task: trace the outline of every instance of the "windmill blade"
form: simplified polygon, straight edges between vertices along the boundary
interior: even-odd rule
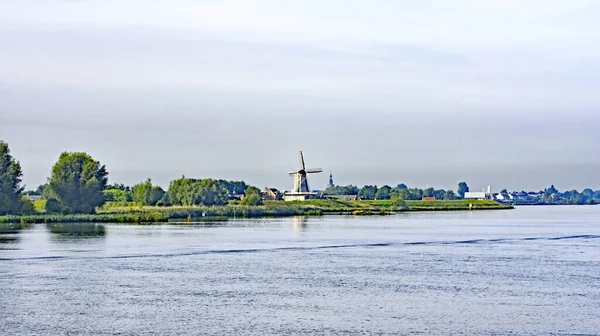
[[[299,173],[297,172],[293,171],[295,172],[291,172],[287,173],[291,176],[293,176]]]
[[[306,170],[306,173],[319,173],[323,172],[323,169],[319,168],[312,168],[314,169],[310,169]]]
[[[300,158],[300,170],[305,170],[305,164],[304,160],[303,153],[302,151],[299,152]]]

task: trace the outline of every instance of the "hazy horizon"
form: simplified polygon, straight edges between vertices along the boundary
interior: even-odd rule
[[[26,0],[17,2],[0,0],[0,121],[0,139],[8,142],[13,156],[22,163],[26,187],[33,189],[45,182],[61,151],[86,151],[108,168],[110,181],[132,185],[148,177],[163,187],[180,176],[242,180],[254,185],[291,189],[292,180],[286,173],[298,166],[297,151],[304,150],[308,167],[324,168],[324,173],[310,177],[311,188],[324,189],[330,170],[337,185],[389,184],[456,189],[457,182],[466,181],[472,189],[540,190],[553,184],[560,190],[589,188],[599,189],[600,93],[600,4],[594,1],[453,1],[408,1],[344,2],[308,0],[297,4],[262,0],[198,1],[88,1]]]

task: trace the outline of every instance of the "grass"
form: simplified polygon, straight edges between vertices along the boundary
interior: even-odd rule
[[[189,221],[201,218],[227,218],[238,217],[243,218],[298,216],[316,216],[329,214],[380,215],[403,211],[437,211],[511,209],[512,207],[489,200],[476,201],[466,200],[447,201],[443,200],[427,201],[406,201],[404,206],[400,206],[392,201],[388,200],[361,201],[324,200],[286,201],[266,201],[263,206],[245,206],[234,204],[219,207],[191,206],[152,207],[127,204],[110,204],[99,209],[96,214],[71,214],[67,215],[38,213],[33,215],[19,216],[0,216],[0,223],[83,223],[87,222],[102,223],[148,223],[167,222],[171,220],[180,220]]]

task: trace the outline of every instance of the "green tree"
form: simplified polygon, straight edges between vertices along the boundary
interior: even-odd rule
[[[406,189],[408,193],[406,200],[421,200],[423,196],[423,190],[418,188],[409,188],[411,189]]]
[[[375,199],[380,200],[385,200],[390,199],[390,193],[392,189],[390,186],[385,185],[380,188],[377,191],[375,195]]]
[[[401,183],[397,185],[396,189],[401,190],[408,189],[407,185],[403,183]]]
[[[139,204],[144,205],[154,206],[161,200],[165,193],[163,189],[159,186],[153,186],[150,177],[144,182],[142,182],[132,187],[133,193],[133,201]]]
[[[425,197],[431,197],[435,196],[435,189],[431,187],[424,189],[423,192],[422,196]]]
[[[444,195],[443,199],[446,200],[454,200],[456,199],[456,195],[453,190],[447,190]]]
[[[183,205],[188,206],[201,204],[210,206],[215,205],[224,205],[228,203],[229,193],[223,183],[210,179],[189,179],[184,177],[171,182],[167,193],[172,204],[177,205]]]
[[[246,190],[244,192],[245,196],[247,196],[251,194],[256,194],[260,196],[261,196],[261,190],[258,188],[254,186],[247,186]]]
[[[22,197],[24,188],[21,184],[22,180],[22,170],[19,162],[12,157],[7,143],[3,141],[0,141],[0,214],[18,214],[23,211],[26,203]],[[26,206],[28,210],[31,207]]]
[[[222,185],[211,179],[204,179],[199,182],[200,197],[197,204],[202,204],[208,206],[218,205],[216,206],[225,205],[228,203],[229,193],[227,189]]]
[[[101,206],[105,201],[103,191],[106,187],[108,174],[105,167],[86,153],[78,152],[69,153],[63,151],[58,161],[53,167],[51,176],[47,188],[54,197],[60,202],[62,207],[67,211],[73,213],[94,213],[97,206]]]
[[[367,185],[364,186],[359,190],[358,194],[358,198],[364,200],[373,200],[375,197],[378,189],[377,186]]]
[[[106,201],[119,202],[131,202],[133,199],[133,195],[131,191],[122,189],[105,189],[103,192]]]
[[[356,186],[352,185],[345,186],[341,186],[337,185],[338,186],[334,186],[326,188],[324,192],[325,195],[357,195],[359,190]]]
[[[348,185],[343,187],[343,191],[342,194],[345,195],[358,195],[359,190],[357,186],[352,185]]]
[[[258,206],[263,204],[263,202],[262,198],[259,194],[255,193],[248,193],[250,194],[246,194],[244,198],[242,199],[241,204],[243,205]]]
[[[460,182],[458,185],[457,193],[459,197],[459,198],[463,199],[465,195],[466,192],[469,192],[469,188],[466,182]]]
[[[446,192],[445,190],[441,189],[436,189],[434,193],[434,197],[438,200],[440,200],[444,199]]]
[[[195,201],[198,196],[198,191],[194,190],[193,185],[196,180],[190,179],[185,178],[185,176],[180,177],[182,178],[171,181],[169,188],[167,192],[169,198],[172,204],[176,205],[180,205],[189,206],[196,204]]]
[[[46,201],[45,207],[46,213],[53,214],[61,213],[66,212],[66,210],[63,206],[58,200],[54,198],[51,198]]]
[[[243,205],[248,205],[255,206],[262,205],[263,203],[262,194],[259,188],[258,188],[254,186],[247,186],[247,187],[244,193],[245,195],[242,200],[241,203]]]

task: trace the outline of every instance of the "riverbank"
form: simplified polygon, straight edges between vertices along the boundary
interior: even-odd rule
[[[513,209],[511,205],[504,205],[494,201],[483,200],[479,201],[467,200],[443,201],[406,201],[401,204],[389,200],[375,201],[310,200],[289,202],[275,201],[267,201],[263,206],[247,206],[236,204],[214,207],[157,207],[123,206],[106,206],[98,209],[96,214],[49,214],[41,213],[24,216],[0,216],[0,223],[64,223],[85,222],[108,223],[151,223],[175,221],[189,221],[208,220],[218,218],[247,218],[268,217],[317,216],[332,214],[371,215],[384,215],[412,211],[456,211]]]

